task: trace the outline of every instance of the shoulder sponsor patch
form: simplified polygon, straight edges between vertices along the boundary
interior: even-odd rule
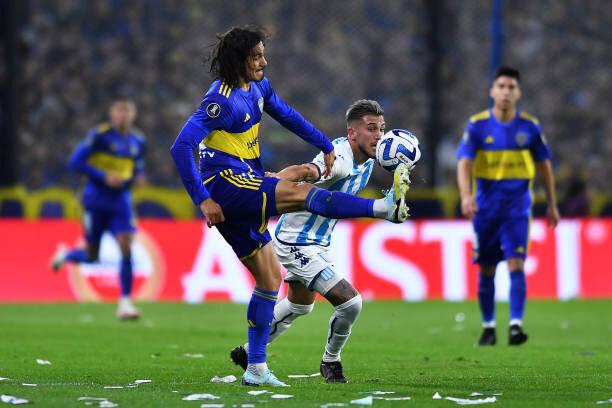
[[[206,108],[207,115],[211,118],[215,118],[219,116],[221,110],[220,105],[214,102],[213,103],[209,103]]]

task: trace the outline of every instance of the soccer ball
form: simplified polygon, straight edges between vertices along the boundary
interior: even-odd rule
[[[410,169],[414,168],[421,156],[421,152],[418,139],[413,134],[406,130],[398,129],[394,129],[387,132],[379,141],[376,148],[376,159],[382,168],[392,173],[401,162],[407,164]]]

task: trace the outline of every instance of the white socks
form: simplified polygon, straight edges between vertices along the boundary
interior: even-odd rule
[[[322,359],[325,362],[340,361],[340,354],[350,335],[352,326],[359,316],[362,306],[362,299],[360,295],[357,296],[340,305],[336,306],[335,310],[330,319],[329,323],[329,327],[326,347]]]

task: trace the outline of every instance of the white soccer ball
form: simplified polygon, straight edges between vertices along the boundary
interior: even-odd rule
[[[376,148],[376,159],[382,168],[392,173],[400,163],[406,163],[411,170],[421,158],[421,152],[418,139],[409,131],[401,129],[394,129],[387,132],[379,141]]]

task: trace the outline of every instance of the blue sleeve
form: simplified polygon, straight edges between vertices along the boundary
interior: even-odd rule
[[[135,159],[135,164],[134,175],[136,176],[144,173],[145,167],[145,161],[146,145],[144,141],[144,140],[140,143],[139,147],[139,151],[138,154]]]
[[[535,161],[543,161],[552,159],[552,154],[545,137],[543,134],[539,125],[534,125],[534,132],[532,144],[530,150]]]
[[[325,153],[330,153],[333,149],[333,145],[321,131],[316,128],[299,113],[291,107],[278,96],[273,89],[266,78],[258,83],[262,90],[264,101],[264,110],[278,122],[307,142],[315,146]]]
[[[211,95],[204,98],[200,107],[190,118],[182,128],[170,150],[171,157],[172,156],[184,186],[189,195],[196,206],[211,196],[203,184],[201,178],[197,169],[194,157],[194,151],[205,137],[215,129],[224,128],[228,125],[231,118],[231,113],[226,98],[220,98],[215,95]]]
[[[79,144],[73,152],[69,160],[68,164],[71,169],[87,175],[92,180],[104,183],[106,176],[104,172],[88,164],[88,159],[92,152],[96,143],[97,135],[93,129],[87,135],[84,141]]]
[[[474,123],[469,122],[465,129],[457,150],[456,157],[458,159],[467,159],[474,160],[478,149],[478,140],[477,133],[475,129]]]

